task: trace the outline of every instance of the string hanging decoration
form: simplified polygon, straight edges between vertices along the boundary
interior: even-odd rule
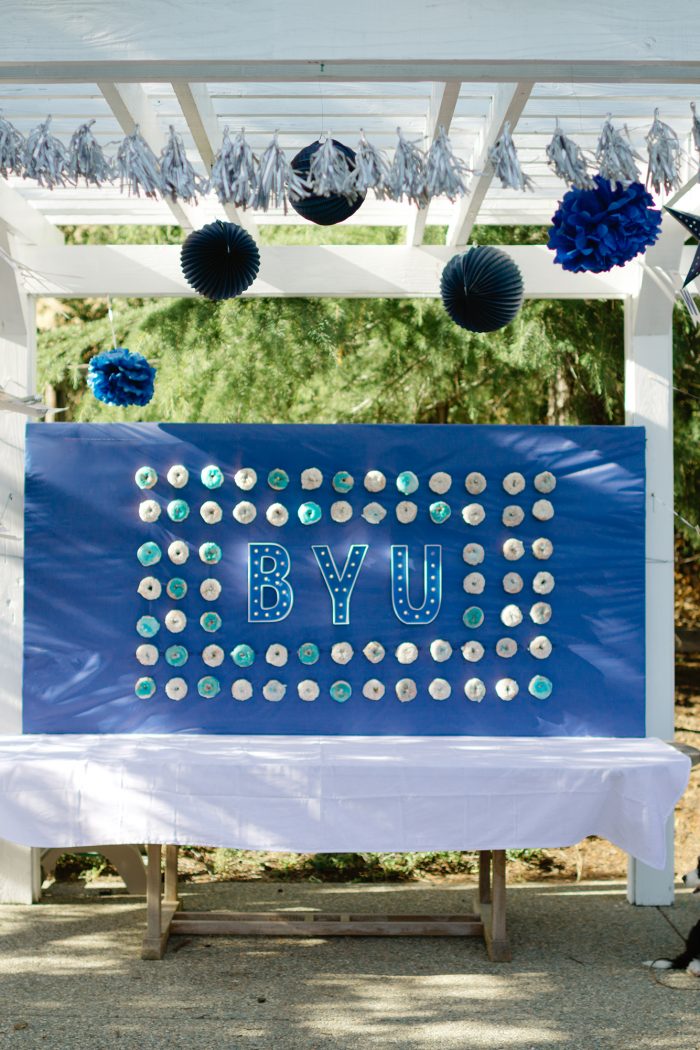
[[[200,294],[215,301],[233,298],[243,293],[255,281],[260,265],[260,257],[257,245],[251,236],[240,226],[218,220],[188,235],[181,250],[181,268],[188,283]]]
[[[495,177],[500,180],[502,188],[508,188],[522,191],[533,190],[533,181],[523,173],[512,137],[509,122],[506,122],[501,135],[488,151],[489,159],[493,167]]]
[[[599,170],[599,174],[613,185],[619,184],[623,187],[639,181],[640,173],[634,159],[642,159],[634,151],[627,137],[615,128],[608,116],[603,126],[596,148],[596,159]]]
[[[89,361],[87,380],[88,385],[97,399],[105,403],[124,407],[134,405],[145,407],[153,398],[156,369],[140,354],[134,353],[125,348],[116,347],[108,351],[97,354]]]
[[[324,139],[312,143],[296,154],[292,161],[292,167],[297,176],[304,181],[309,191],[304,198],[291,201],[292,206],[302,217],[319,225],[334,225],[347,219],[359,209],[365,200],[365,195],[359,191],[354,181],[356,158],[355,150],[334,139],[329,133]]]
[[[222,205],[231,204],[239,208],[245,208],[254,197],[258,179],[260,162],[246,141],[244,128],[231,140],[229,128],[225,127],[221,147],[215,158],[212,168],[209,183]]]
[[[515,318],[522,306],[524,291],[522,276],[518,267],[505,252],[491,246],[477,246],[451,259],[442,272],[440,288],[443,305],[454,322],[461,327],[473,332],[488,332],[497,330],[507,325]]]
[[[656,193],[660,193],[662,187],[667,193],[680,186],[680,169],[681,149],[678,137],[671,127],[659,119],[659,111],[657,108],[654,112],[654,119],[650,129],[645,138],[648,152],[648,168],[646,182],[647,186],[651,185]]]
[[[21,175],[23,170],[23,157],[25,142],[24,138],[18,130],[0,114],[0,174],[4,179],[11,175]]]
[[[590,189],[594,188],[593,178],[589,173],[586,159],[581,148],[570,138],[563,133],[557,120],[553,137],[546,149],[547,162],[553,170],[555,174],[569,185],[579,189]]]
[[[118,149],[116,160],[116,170],[120,181],[122,193],[126,189],[130,195],[140,196],[142,191],[145,196],[154,198],[163,193],[163,182],[157,158],[140,133],[138,124],[133,132],[124,138]]]
[[[162,186],[162,192],[175,200],[195,203],[199,194],[207,192],[207,182],[198,175],[187,158],[182,137],[176,133],[174,127],[170,124],[168,139],[161,153],[159,163]]]
[[[635,182],[615,187],[604,177],[595,175],[595,188],[591,190],[571,189],[564,195],[553,218],[547,246],[555,252],[555,261],[565,269],[574,272],[606,272],[614,266],[621,266],[644,251],[657,240],[660,232],[661,214],[654,206],[654,200],[641,183]]]
[[[68,152],[62,142],[50,132],[51,116],[46,121],[31,131],[25,142],[23,157],[23,176],[37,180],[40,186],[50,189],[65,185],[70,176]]]
[[[91,129],[95,121],[93,120],[80,126],[73,134],[70,140],[68,150],[69,157],[68,170],[72,181],[77,184],[80,178],[84,179],[86,185],[100,186],[112,180],[114,174],[112,165],[106,157]]]

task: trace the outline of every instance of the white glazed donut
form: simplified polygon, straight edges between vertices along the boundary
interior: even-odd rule
[[[447,700],[451,694],[451,686],[445,679],[437,678],[431,681],[428,687],[428,691],[431,697],[436,700]]]
[[[519,689],[517,682],[513,679],[509,678],[505,678],[499,680],[496,684],[496,693],[501,700],[508,701],[513,700],[518,693]]]
[[[349,502],[340,500],[342,501],[336,501],[331,505],[330,512],[332,520],[339,523],[343,523],[349,520],[353,514],[353,508]]]
[[[141,580],[138,587],[138,594],[142,597],[149,601],[157,600],[161,596],[162,590],[162,585],[155,577],[149,576]]]
[[[533,622],[538,625],[544,625],[550,621],[552,613],[552,608],[550,604],[545,602],[535,602],[530,609],[530,616]]]
[[[169,680],[165,686],[165,692],[169,699],[176,701],[182,700],[187,696],[188,688],[186,681],[181,677],[176,677]]]
[[[364,484],[367,491],[374,493],[381,491],[386,487],[386,480],[385,476],[381,471],[375,470],[371,470],[365,474]]]
[[[503,555],[507,560],[512,561],[519,560],[525,554],[524,544],[519,539],[513,538],[508,538],[503,545]]]
[[[506,637],[498,640],[496,644],[496,652],[499,657],[504,658],[511,658],[517,651],[518,647],[517,643],[514,639]]]
[[[436,472],[430,477],[429,484],[429,488],[438,495],[442,495],[449,491],[452,484],[452,480],[451,475],[445,472]]]
[[[297,689],[299,697],[301,700],[309,702],[316,700],[320,694],[320,690],[317,682],[310,680],[303,680],[298,683]]]
[[[246,701],[252,697],[253,691],[251,683],[245,679],[237,679],[232,683],[231,692],[233,699],[240,701]]]
[[[471,701],[476,702],[480,702],[484,699],[486,692],[486,688],[482,680],[478,678],[470,678],[465,684],[464,688],[465,696]]]
[[[222,589],[219,581],[213,578],[209,578],[202,581],[200,585],[200,595],[207,601],[213,601],[219,598]]]
[[[464,546],[462,555],[464,562],[472,566],[480,564],[484,561],[484,548],[481,544],[475,543],[469,543]]]
[[[158,502],[152,498],[141,502],[139,505],[139,516],[142,521],[149,523],[157,521],[161,513],[161,508]]]
[[[381,643],[375,641],[371,641],[363,648],[363,654],[370,663],[377,663],[383,661],[385,654],[385,650]]]
[[[185,628],[187,624],[187,619],[185,614],[179,610],[170,610],[166,615],[164,620],[166,628],[173,633],[181,633]]]
[[[548,594],[554,589],[555,583],[553,575],[551,573],[543,571],[536,574],[533,580],[533,590],[539,594]]]
[[[323,473],[317,468],[308,468],[301,472],[301,487],[305,490],[314,490],[320,487],[323,482]]]
[[[266,661],[271,665],[279,667],[284,666],[288,660],[288,651],[285,646],[277,643],[274,643],[269,646],[266,652]]]
[[[402,678],[396,684],[395,689],[397,697],[400,702],[408,702],[414,700],[417,694],[417,688],[415,682],[409,678]]]
[[[487,484],[485,476],[482,473],[474,471],[469,473],[465,480],[465,489],[472,495],[477,495],[483,492],[486,488]]]
[[[523,475],[518,472],[510,472],[503,480],[503,487],[506,492],[511,495],[516,495],[523,491],[526,483]]]
[[[222,664],[225,656],[223,648],[217,645],[213,644],[205,647],[202,653],[202,660],[207,666],[214,667],[218,666]]]
[[[430,646],[430,654],[434,661],[439,662],[443,662],[449,659],[452,654],[452,647],[450,643],[444,640],[439,639],[433,641]]]
[[[172,465],[167,474],[167,480],[170,485],[178,489],[185,487],[189,480],[189,472],[185,466],[180,464]]]
[[[503,509],[502,516],[502,523],[507,527],[516,527],[521,524],[524,518],[524,512],[520,506],[516,505],[508,505]]]
[[[141,665],[151,666],[158,662],[159,654],[157,647],[151,644],[140,644],[136,650],[136,658]]]
[[[551,520],[554,515],[554,508],[552,503],[546,499],[539,499],[533,504],[532,511],[533,516],[537,519],[543,521]]]
[[[507,627],[514,627],[519,625],[522,621],[523,617],[522,612],[518,606],[514,604],[509,604],[502,609],[500,616],[502,623]]]
[[[232,514],[234,519],[239,523],[245,525],[249,524],[256,518],[257,510],[253,503],[246,501],[241,501],[234,506]]]
[[[539,660],[546,659],[551,655],[552,649],[552,643],[545,635],[535,637],[530,643],[529,650],[531,655]]]
[[[461,650],[464,659],[469,662],[477,662],[482,659],[484,652],[484,648],[482,644],[476,641],[468,641],[462,645]]]
[[[171,561],[175,564],[183,564],[187,562],[189,555],[189,550],[187,544],[179,540],[174,540],[168,547],[168,555]]]
[[[249,491],[257,484],[257,473],[253,468],[243,467],[238,470],[234,476],[234,482],[238,488],[244,491]]]
[[[416,504],[410,501],[400,501],[396,507],[396,516],[398,521],[403,524],[412,522],[416,519],[418,509]]]
[[[542,537],[535,539],[532,545],[532,551],[535,557],[540,560],[546,560],[550,558],[553,552],[553,544],[549,539]]]
[[[387,513],[385,508],[376,502],[372,502],[365,505],[362,512],[362,516],[368,523],[373,525],[378,524],[383,520]]]
[[[519,593],[523,587],[523,579],[517,572],[509,572],[504,575],[503,580],[503,588],[506,593],[512,594]]]
[[[397,660],[400,664],[409,664],[415,661],[418,656],[418,651],[417,646],[413,643],[404,642],[397,647],[395,655]]]
[[[555,476],[549,471],[544,471],[537,474],[534,480],[534,486],[537,491],[546,494],[551,493],[556,487],[557,482]]]
[[[200,510],[200,514],[203,520],[208,524],[214,524],[219,523],[222,519],[223,514],[221,506],[215,501],[209,500],[202,504]]]
[[[272,679],[265,683],[262,690],[264,698],[271,702],[278,702],[282,700],[286,692],[286,685],[280,681]]]
[[[463,587],[466,593],[473,594],[480,594],[484,591],[485,583],[485,578],[482,573],[477,572],[473,572],[465,575],[463,582]]]
[[[334,662],[343,665],[348,663],[352,658],[354,654],[353,647],[347,642],[341,642],[333,644],[331,651],[331,657]]]
[[[385,690],[385,686],[377,679],[370,679],[364,684],[362,692],[364,697],[369,700],[378,701],[384,696]]]
[[[281,503],[273,503],[268,508],[266,514],[267,521],[271,524],[278,527],[284,526],[288,520],[288,511]]]
[[[477,526],[482,523],[485,517],[485,512],[483,506],[478,503],[473,503],[464,507],[462,511],[462,516],[465,523],[473,526]]]

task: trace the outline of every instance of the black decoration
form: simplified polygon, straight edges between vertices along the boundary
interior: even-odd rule
[[[300,200],[289,199],[295,211],[304,218],[317,224],[325,226],[334,225],[343,221],[355,213],[365,200],[365,194],[359,194],[353,201],[340,194],[325,196],[313,194]],[[315,141],[294,156],[291,162],[291,166],[297,175],[307,181],[312,157],[321,146],[321,141]],[[333,138],[333,145],[346,156],[351,170],[355,167],[355,151]]]
[[[683,289],[696,278],[700,273],[700,217],[665,206],[665,210],[670,214],[688,230],[699,242],[693,261],[683,284]]]
[[[260,257],[257,245],[251,236],[240,226],[218,220],[188,235],[181,249],[181,267],[186,280],[199,294],[216,301],[236,297],[246,290],[256,278],[260,264]]]
[[[453,258],[444,268],[441,279],[441,293],[443,304],[448,314],[457,325],[473,332],[486,332],[498,330],[510,323],[520,310],[523,300],[523,280],[519,269],[506,253],[490,246],[477,246]]]

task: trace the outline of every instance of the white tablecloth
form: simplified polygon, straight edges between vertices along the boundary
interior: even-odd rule
[[[279,851],[406,851],[553,847],[573,844],[590,834],[604,837],[653,867],[665,864],[665,823],[688,780],[689,758],[656,739],[529,738],[245,737],[223,736],[49,735],[43,736],[0,736],[0,837],[23,844],[41,846],[147,842],[208,845]]]

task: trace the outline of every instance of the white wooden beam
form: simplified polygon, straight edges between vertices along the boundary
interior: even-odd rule
[[[459,96],[462,82],[455,80],[432,84],[428,116],[426,122],[426,143],[432,143],[441,125],[448,133]],[[406,243],[410,246],[417,246],[422,245],[429,208],[419,208],[415,207],[407,227]]]
[[[210,172],[216,154],[219,148],[221,138],[216,117],[206,84],[190,84],[185,81],[175,80],[172,85],[184,117],[206,170]],[[238,209],[232,204],[227,204],[222,207],[230,221],[243,227],[255,238],[258,234],[257,226],[251,215],[243,209]]]
[[[39,245],[62,245],[65,241],[61,232],[36,209],[26,202],[22,196],[0,177],[0,228],[30,244]]]
[[[476,172],[469,184],[469,196],[465,197],[456,205],[455,214],[448,228],[446,243],[452,247],[465,245],[468,241],[482,204],[493,179],[493,169],[489,159],[489,151],[501,134],[507,121],[513,131],[530,95],[534,85],[532,81],[525,81],[515,84],[501,84],[496,88],[488,121],[484,129],[482,140],[472,156],[470,167]]]
[[[148,98],[140,84],[129,83],[119,84],[99,79],[98,86],[125,135],[131,134],[137,124],[143,138],[157,156],[165,145],[165,137],[158,124],[157,119]],[[191,230],[199,224],[191,206],[167,196],[163,198],[173,216],[175,223],[187,230]]]

